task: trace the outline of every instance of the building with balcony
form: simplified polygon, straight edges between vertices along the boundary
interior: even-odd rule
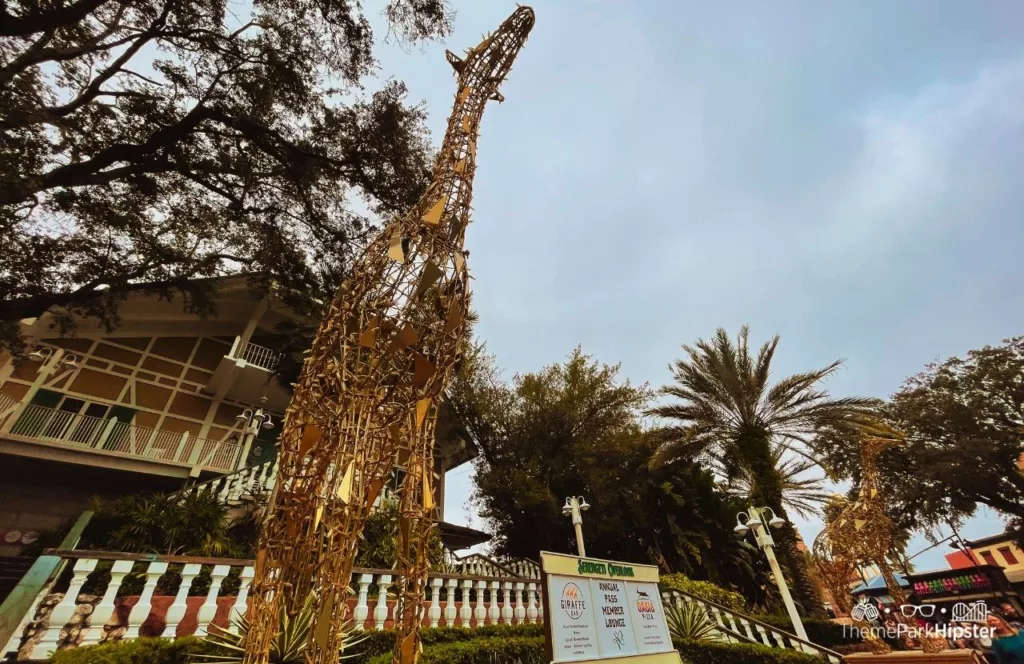
[[[121,320],[115,330],[105,330],[94,320],[80,319],[73,337],[57,335],[50,314],[22,322],[23,333],[30,339],[31,353],[23,358],[0,356],[0,555],[17,555],[21,547],[84,511],[93,495],[109,497],[133,493],[176,490],[192,484],[229,485],[234,499],[244,490],[256,492],[272,480],[280,422],[291,395],[275,376],[279,355],[274,349],[281,323],[303,323],[290,308],[273,296],[257,297],[242,276],[219,280],[215,297],[216,315],[204,318],[186,312],[179,298],[167,300],[140,291],[130,293],[121,311]],[[445,473],[477,456],[476,446],[447,410],[442,409],[435,462],[435,515],[449,549],[464,548],[488,539],[485,533],[444,523]],[[259,486],[247,480],[259,477]]]

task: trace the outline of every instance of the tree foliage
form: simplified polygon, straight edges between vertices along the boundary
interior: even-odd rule
[[[18,345],[16,321],[55,308],[60,325],[70,326],[72,314],[88,314],[112,325],[130,283],[166,297],[179,292],[192,312],[210,313],[209,285],[192,280],[242,271],[253,274],[254,289],[278,284],[293,307],[308,311],[337,285],[355,245],[370,228],[370,219],[351,204],[357,194],[375,216],[402,210],[416,200],[428,176],[430,160],[422,107],[408,104],[403,83],[386,80],[375,93],[363,94],[360,82],[375,70],[373,33],[360,3],[307,0],[256,0],[241,17],[226,0],[79,0],[59,3],[18,0],[0,5],[0,246],[0,330],[7,345]],[[389,0],[384,9],[392,35],[413,41],[446,35],[452,22],[445,0]]]
[[[880,479],[889,492],[893,519],[903,530],[930,529],[973,516],[981,504],[1015,519],[1024,518],[1024,477],[1016,465],[1024,452],[1024,336],[1005,340],[1001,345],[969,351],[965,358],[954,357],[929,366],[907,380],[882,411],[891,426],[901,431],[906,442],[885,451],[879,458]],[[848,428],[834,426],[823,431],[815,447],[835,475],[860,480],[860,462]]]
[[[815,430],[830,422],[841,422],[874,406],[873,400],[858,398],[832,398],[819,384],[840,369],[841,362],[836,361],[821,369],[782,378],[773,384],[769,383],[771,366],[779,340],[778,336],[762,345],[756,355],[750,352],[748,327],[743,326],[734,344],[725,329],[719,328],[712,340],[700,340],[693,346],[683,346],[687,357],[676,361],[672,367],[675,380],[660,391],[672,401],[651,409],[650,413],[666,420],[665,441],[655,458],[655,464],[670,464],[678,460],[688,462],[703,456],[713,458],[728,477],[747,481],[750,499],[758,505],[767,505],[785,519],[783,479],[778,467],[780,459],[773,455],[773,445],[804,446]],[[796,599],[809,613],[823,613],[804,559],[798,549],[795,530],[787,520],[780,533],[782,559],[794,578]]]
[[[584,495],[592,507],[585,518],[584,533],[588,555],[613,559],[656,563],[666,572],[679,572],[741,589],[750,597],[763,598],[767,579],[752,548],[733,536],[730,525],[739,506],[717,489],[712,472],[698,464],[651,470],[649,461],[658,437],[642,428],[640,417],[652,394],[645,386],[635,386],[618,378],[618,367],[600,364],[577,347],[565,362],[515,377],[510,384],[504,383],[481,345],[468,354],[450,392],[452,406],[483,452],[477,466],[475,498],[494,535],[493,546],[498,555],[535,558],[540,550],[571,552],[576,549],[573,527],[561,512],[566,495]]]

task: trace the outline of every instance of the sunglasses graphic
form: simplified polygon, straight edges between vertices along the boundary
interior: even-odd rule
[[[916,614],[922,617],[932,617],[935,613],[936,608],[935,605],[915,605],[905,604],[900,607],[902,615],[906,617],[912,617]]]

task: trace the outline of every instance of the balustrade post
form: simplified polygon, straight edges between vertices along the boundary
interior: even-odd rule
[[[365,630],[365,624],[369,615],[368,600],[368,595],[369,589],[374,577],[370,574],[360,574],[358,584],[358,599],[353,613],[355,628],[360,631]]]
[[[100,642],[105,634],[104,627],[115,611],[115,601],[117,593],[125,576],[131,572],[134,562],[130,560],[120,560],[114,562],[110,572],[111,577],[101,601],[96,605],[90,617],[89,626],[82,629],[80,645],[92,645]]]
[[[167,611],[165,619],[166,627],[164,633],[168,638],[175,638],[177,634],[177,629],[187,610],[187,599],[193,581],[199,574],[201,570],[201,564],[190,563],[184,565],[181,574],[181,583],[173,601]]]
[[[378,582],[378,597],[376,606],[374,612],[375,623],[378,630],[384,630],[389,612],[387,602],[388,588],[392,579],[392,575],[380,575]]]
[[[149,616],[151,609],[151,600],[157,584],[161,576],[167,571],[168,563],[164,562],[150,562],[146,571],[146,579],[138,601],[132,608],[129,615],[127,628],[123,639],[133,639],[138,638],[140,628]]]
[[[525,582],[515,582],[515,595],[516,599],[514,611],[514,616],[516,624],[523,624],[526,617],[526,609],[524,605],[524,592]]]
[[[457,610],[455,598],[458,580],[454,578],[448,578],[446,581],[447,596],[444,610],[445,622],[446,627],[454,627],[457,614]]]
[[[537,600],[538,622],[543,622],[545,610],[544,605],[545,600],[542,586],[538,586],[537,593]]]
[[[228,631],[233,634],[239,634],[238,619],[244,617],[247,612],[247,600],[252,580],[254,577],[254,567],[250,566],[244,566],[240,573],[240,585],[236,600],[228,617],[229,621]]]
[[[211,572],[211,584],[206,599],[197,614],[197,628],[195,634],[196,636],[203,637],[207,635],[209,626],[215,618],[217,611],[217,600],[222,583],[224,579],[230,572],[230,565],[215,565]]]
[[[441,615],[440,598],[440,592],[445,580],[439,577],[430,579],[431,593],[431,604],[429,610],[430,627],[437,628],[439,625]]]
[[[489,581],[490,595],[488,606],[488,623],[493,625],[498,623],[501,613],[499,606],[498,594],[501,583],[497,581]]]
[[[477,596],[476,605],[474,609],[474,617],[476,626],[485,625],[488,613],[486,608],[485,601],[487,582],[483,580],[479,580],[476,584],[477,592]]]
[[[504,624],[511,624],[513,613],[511,605],[512,582],[502,582],[503,598],[503,603],[501,609],[501,619]]]
[[[526,620],[528,624],[532,624],[538,622],[537,587],[537,582],[529,582],[527,585],[527,595]]]
[[[471,602],[471,593],[473,586],[472,580],[464,579],[462,583],[463,589],[463,597],[460,611],[461,627],[467,628],[471,628],[471,620],[473,613]],[[482,597],[478,597],[477,601],[482,603]]]
[[[98,559],[78,559],[73,568],[73,575],[67,591],[62,599],[51,611],[48,629],[33,649],[30,658],[35,659],[44,659],[50,656],[58,647],[62,630],[75,614],[78,595],[88,576],[97,567]]]

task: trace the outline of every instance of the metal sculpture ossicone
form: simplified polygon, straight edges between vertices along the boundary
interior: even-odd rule
[[[409,213],[390,222],[365,250],[324,315],[287,411],[280,439],[280,473],[260,542],[248,614],[250,628],[245,643],[245,664],[267,664],[270,645],[277,632],[280,603],[294,616],[312,593],[315,608],[307,664],[335,664],[338,660],[353,565],[365,518],[398,461],[407,469],[400,497],[399,548],[395,662],[415,663],[420,650],[418,627],[422,619],[427,566],[426,544],[433,510],[433,449],[437,410],[463,341],[470,298],[464,235],[470,216],[478,128],[487,100],[503,101],[499,89],[534,25],[534,11],[521,6],[493,33],[461,57],[445,52],[458,80],[455,103],[429,188]]]

